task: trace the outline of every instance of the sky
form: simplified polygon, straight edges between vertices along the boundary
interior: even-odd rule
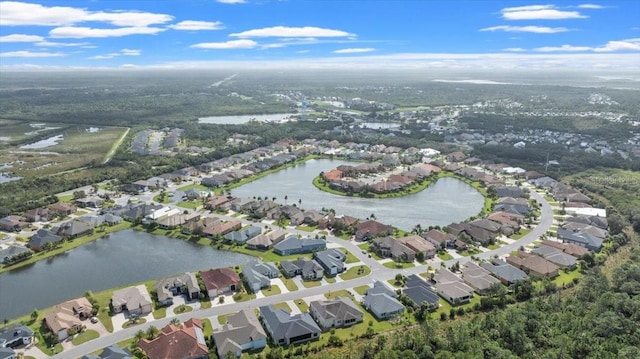
[[[255,68],[419,68],[472,69],[609,69],[640,70],[640,1],[628,0],[570,1],[416,0],[171,0],[71,0],[41,1],[0,1],[0,70],[77,69],[123,69],[138,68],[167,69],[240,67]]]

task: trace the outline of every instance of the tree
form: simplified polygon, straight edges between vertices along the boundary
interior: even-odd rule
[[[34,322],[38,319],[39,313],[35,308],[31,314],[31,318],[33,322],[34,320]]]
[[[181,323],[180,319],[179,319],[176,317],[175,317],[169,322],[172,324],[176,326],[179,326]]]
[[[134,338],[136,339],[136,343],[139,340],[143,339],[145,336],[145,332],[143,330],[139,330],[135,332]]]
[[[160,330],[156,327],[152,325],[147,329],[145,334],[146,334],[147,339],[151,340],[155,339],[160,332]]]

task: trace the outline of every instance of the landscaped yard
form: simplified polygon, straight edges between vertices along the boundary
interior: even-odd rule
[[[179,305],[173,309],[174,314],[180,314],[189,312],[193,311],[193,308],[189,306],[185,305]]]
[[[415,266],[415,265],[416,264],[412,263],[399,262],[390,261],[388,262],[383,263],[383,266],[394,269],[402,269],[411,268]]]
[[[302,313],[305,313],[309,311],[309,307],[305,300],[300,299],[296,299],[294,302],[299,309]]]
[[[302,283],[305,288],[307,288],[316,287],[321,285],[321,281],[318,280],[314,281],[303,280]]]
[[[490,244],[485,247],[491,250],[494,250],[500,248],[500,245],[498,244]]]
[[[72,344],[76,346],[99,337],[99,333],[94,330],[88,329],[83,332],[79,334],[72,339]]]
[[[467,250],[458,252],[460,255],[465,256],[470,256],[481,253],[481,251],[476,248],[472,248]]]
[[[263,262],[278,262],[286,260],[295,260],[301,257],[311,258],[311,254],[294,254],[286,256],[282,256],[275,253],[271,250],[265,251],[255,250],[249,249],[244,246],[233,246],[224,244],[221,249],[226,250],[232,251],[249,255],[260,258]]]
[[[355,263],[359,262],[360,260],[351,253],[345,248],[341,248],[341,249],[346,255],[346,260],[345,262],[346,264]]]
[[[441,252],[443,253],[438,253],[437,256],[439,258],[442,260],[450,260],[454,258],[450,255],[450,254],[446,252]]]
[[[325,278],[326,282],[331,283],[335,283],[336,281],[335,277],[327,277]]]
[[[310,226],[300,225],[298,226],[296,226],[295,229],[302,231],[308,232],[312,232],[316,230],[318,228],[314,226]]]
[[[190,201],[182,201],[178,203],[177,202],[177,206],[184,208],[191,209],[195,209],[201,206],[202,206],[202,202],[199,200],[194,200]]]
[[[347,297],[352,298],[351,294],[346,290],[340,290],[338,291],[337,291],[325,293],[325,297],[328,299],[333,299],[339,297]]]
[[[290,292],[298,290],[298,288],[296,284],[292,279],[281,277],[281,281],[283,282],[285,286]]]
[[[517,240],[521,239],[522,237],[531,232],[531,229],[521,229],[518,233],[511,236],[512,239]]]
[[[289,312],[291,312],[291,309],[289,305],[285,302],[281,302],[281,303],[274,304],[274,307],[277,309],[283,309]]]
[[[348,280],[368,275],[371,271],[369,267],[365,265],[360,265],[362,266],[356,266],[352,267],[345,272],[341,274],[340,273],[340,278],[344,280]]]
[[[273,285],[269,288],[263,289],[262,292],[264,296],[269,296],[276,295],[281,293],[281,291],[280,287],[276,285]]]
[[[209,191],[211,190],[207,187],[203,185],[197,184],[190,184],[192,185],[188,185],[177,188],[178,191],[183,191],[183,192],[188,190],[193,189],[204,191]]]
[[[159,307],[153,311],[152,314],[155,320],[156,319],[160,319],[166,317],[166,311],[167,307]]]
[[[559,275],[552,281],[560,288],[562,288],[563,284],[567,284],[572,282],[575,278],[579,279],[583,276],[582,275],[579,270],[575,269],[572,271],[568,272],[568,273],[563,270],[559,270]]]
[[[219,315],[217,318],[218,323],[221,325],[223,325],[227,323],[227,315]]]
[[[359,294],[361,295],[365,295],[367,291],[370,287],[371,286],[365,285],[361,286],[359,286],[354,288],[354,291]]]

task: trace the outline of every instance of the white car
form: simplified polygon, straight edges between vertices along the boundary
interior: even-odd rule
[[[94,324],[99,322],[99,319],[96,317],[94,316],[90,318],[91,323],[95,323]]]

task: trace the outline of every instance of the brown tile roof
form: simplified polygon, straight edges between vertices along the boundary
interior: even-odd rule
[[[229,287],[230,285],[242,283],[238,274],[233,270],[229,268],[219,268],[201,272],[201,275],[204,283],[207,290]]]
[[[155,340],[140,339],[139,344],[140,348],[145,352],[149,359],[167,359],[208,357],[208,348],[204,339],[201,320],[196,319],[190,319],[184,323],[181,329],[172,324],[165,326],[161,331],[160,335]]]

